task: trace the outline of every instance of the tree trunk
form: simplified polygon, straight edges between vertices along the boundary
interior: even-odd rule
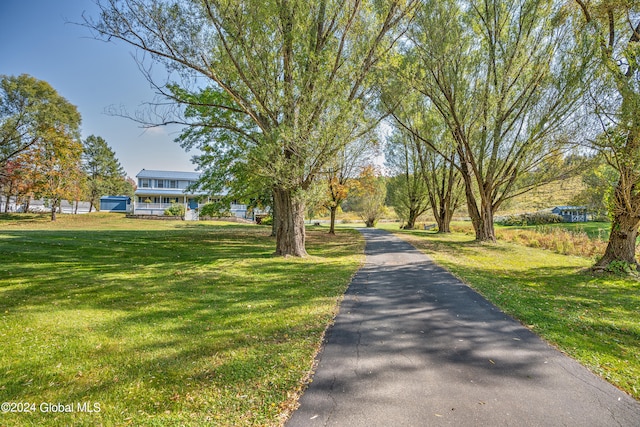
[[[455,186],[453,174],[450,169],[448,182],[442,182],[442,188],[435,188],[438,184],[432,185],[433,189],[429,189],[430,193],[429,198],[432,211],[438,227],[438,233],[451,233],[450,224],[457,206],[457,195],[454,194],[454,186]]]
[[[472,180],[471,175],[468,174],[468,169],[464,168],[462,173],[465,186],[465,191],[468,210],[474,229],[476,237],[475,241],[482,242],[496,242],[493,220],[493,208],[490,194],[482,194],[482,188],[480,196],[480,210],[478,207],[476,197],[473,191]]]
[[[496,242],[495,232],[493,218],[494,214],[493,213],[492,201],[487,198],[483,198],[481,205],[481,221],[479,229],[480,233],[476,232],[476,240],[484,242]]]
[[[273,203],[271,208],[272,224],[271,234],[270,237],[276,237],[277,235],[278,223],[278,213],[276,209],[276,202],[275,189],[273,192],[272,199]]]
[[[330,227],[329,234],[331,234],[335,235],[335,223],[337,210],[337,206],[331,206],[330,209]]]
[[[481,202],[481,209],[478,210],[475,200],[471,201],[468,200],[468,206],[469,212],[476,236],[476,241],[483,242],[496,242],[495,232],[493,220],[493,212],[490,200]]]
[[[438,233],[442,234],[451,233],[450,226],[450,221],[448,221],[444,218],[440,217],[436,217],[436,221],[438,228],[437,234]]]
[[[640,223],[640,216],[638,215],[637,200],[632,196],[635,192],[635,184],[625,185],[625,183],[632,183],[635,181],[631,178],[623,179],[621,177],[616,186],[614,194],[614,216],[608,243],[603,257],[595,264],[594,269],[606,269],[609,264],[614,261],[620,261],[635,265],[638,265],[635,255],[636,247],[636,240]],[[627,173],[630,178],[634,175],[629,171],[622,171]],[[630,203],[626,203],[625,200],[630,200]]]
[[[4,212],[6,213],[10,212],[9,211],[10,196],[8,193],[6,196],[5,203]]]
[[[276,235],[276,250],[275,255],[280,256],[291,256],[304,257],[308,255],[305,248],[305,230],[304,219],[305,205],[303,201],[295,197],[292,190],[276,188],[274,191],[274,203],[278,220]]]
[[[415,228],[415,224],[417,217],[416,212],[414,209],[410,209],[409,212],[409,217],[407,221],[407,223],[403,228],[408,230],[412,230]]]
[[[91,199],[90,202],[89,213],[93,212],[92,211],[93,205],[93,199]]]
[[[594,267],[596,269],[605,269],[612,261],[622,261],[629,264],[638,265],[637,261],[635,257],[636,240],[638,233],[639,220],[625,213],[617,216],[612,223],[612,228],[604,256],[598,261]]]
[[[450,225],[453,215],[453,211],[446,199],[441,202],[441,205],[438,214],[439,215],[435,215],[436,222],[438,226],[438,233],[451,233]]]
[[[56,219],[57,202],[55,201],[52,202],[51,211],[51,221],[56,221],[57,217]]]
[[[487,232],[486,232],[483,220],[483,215],[478,208],[475,195],[474,194],[470,175],[463,170],[463,177],[468,211],[476,236],[476,241],[487,241]]]

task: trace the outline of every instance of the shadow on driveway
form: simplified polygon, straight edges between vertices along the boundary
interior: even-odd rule
[[[434,425],[477,426],[640,426],[640,403],[551,347],[519,323],[506,315],[412,246],[387,232],[368,229],[362,231],[367,241],[367,263],[353,279],[334,324],[328,333],[313,380],[300,400],[300,406],[287,423],[287,427],[308,426],[430,426]]]

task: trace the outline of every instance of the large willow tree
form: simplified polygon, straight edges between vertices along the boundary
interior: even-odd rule
[[[587,59],[581,53],[582,46],[574,40],[563,3],[551,0],[430,0],[424,2],[403,45],[407,63],[400,72],[408,88],[423,97],[425,108],[435,108],[451,134],[455,150],[455,164],[464,183],[468,210],[478,241],[495,241],[493,221],[494,214],[506,200],[553,178],[545,166],[546,159],[561,154],[563,134],[583,90]],[[453,161],[451,154],[434,145],[433,149]],[[405,121],[401,114],[396,113],[396,120]],[[404,128],[411,129],[411,123],[404,123]]]
[[[195,96],[173,97],[175,101],[196,104],[209,129],[218,129],[236,136],[209,140],[219,153],[236,152],[250,167],[245,169],[269,182],[272,187],[278,221],[276,255],[305,256],[304,194],[328,161],[340,152],[346,143],[367,131],[375,122],[372,105],[375,95],[371,92],[373,73],[399,35],[399,27],[415,2],[411,0],[364,1],[358,0],[99,0],[101,15],[98,20],[87,19],[85,23],[105,39],[120,39],[134,46],[179,75],[195,78],[196,88],[190,91]],[[198,96],[198,87],[221,96]],[[199,126],[198,119],[190,125]]]
[[[596,268],[606,268],[613,262],[624,262],[638,266],[636,258],[636,243],[640,221],[640,5],[637,1],[617,0],[597,1],[575,0],[578,31],[592,43],[597,58],[596,77],[591,93],[593,104],[604,132],[595,141],[595,146],[617,172],[619,177],[612,195],[609,208],[612,219],[612,227],[605,255],[596,263]]]

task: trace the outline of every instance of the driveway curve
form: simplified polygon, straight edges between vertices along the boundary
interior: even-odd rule
[[[640,403],[592,373],[575,361],[550,346],[407,243],[384,230],[361,230],[366,239],[366,263],[354,277],[342,303],[334,324],[328,331],[313,380],[301,398],[299,407],[286,423],[287,427],[334,426],[640,426]]]

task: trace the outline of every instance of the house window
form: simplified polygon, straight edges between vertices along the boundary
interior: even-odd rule
[[[168,187],[171,188],[178,188],[177,180],[169,180],[168,183],[169,184]]]
[[[164,185],[164,180],[157,180],[157,188],[162,188],[166,187]]]
[[[140,187],[143,188],[149,188],[149,180],[147,179],[140,179]]]

